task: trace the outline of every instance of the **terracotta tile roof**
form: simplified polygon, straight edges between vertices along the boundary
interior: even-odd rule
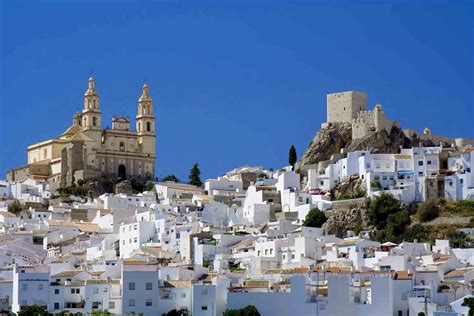
[[[448,272],[444,275],[445,278],[460,277],[464,276],[467,273],[474,270],[474,268],[462,268],[458,269],[455,269]]]
[[[72,277],[84,271],[80,270],[65,270],[67,271],[63,271],[51,276],[52,277]]]

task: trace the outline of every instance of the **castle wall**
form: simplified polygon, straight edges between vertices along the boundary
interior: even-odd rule
[[[367,107],[367,96],[365,93],[353,91],[349,91],[347,92],[343,92],[331,94],[327,94],[327,122],[329,123],[350,122],[357,117],[357,113],[361,111],[365,111]]]
[[[426,134],[425,133],[416,131],[412,129],[402,129],[406,136],[411,137],[412,137],[416,134],[419,139],[423,141],[426,140],[432,141],[435,145],[439,145],[439,143],[455,144],[459,146],[463,146],[470,145],[474,146],[474,139],[466,138],[452,138],[436,135],[430,133]]]
[[[373,111],[367,111],[359,112],[356,119],[352,120],[352,139],[362,138],[372,131],[377,131],[386,130],[389,134],[394,123],[395,122],[390,121],[380,109],[376,107]]]

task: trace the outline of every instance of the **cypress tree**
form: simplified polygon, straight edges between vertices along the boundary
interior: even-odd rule
[[[295,145],[291,145],[290,150],[289,148],[289,152],[288,161],[291,166],[292,166],[292,170],[294,170],[294,166],[297,161],[297,155],[296,150],[294,146]]]
[[[202,184],[202,182],[200,178],[200,171],[199,166],[196,162],[191,169],[190,171],[189,178],[189,184],[197,186],[201,186]]]

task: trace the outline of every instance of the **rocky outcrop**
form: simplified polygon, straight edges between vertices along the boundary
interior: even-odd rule
[[[368,219],[367,212],[365,208],[350,208],[348,209],[332,210],[326,211],[326,215],[328,218],[323,227],[325,230],[326,234],[333,234],[339,237],[343,237],[344,233],[348,230],[352,230],[369,229],[370,227]]]
[[[327,127],[321,128],[317,133],[309,145],[302,157],[299,163],[299,168],[309,165],[317,164],[318,162],[330,159],[333,154],[340,152],[342,148],[346,148],[351,143],[352,133],[351,123],[341,123],[339,124],[331,124]]]
[[[334,188],[331,192],[332,197],[337,200],[343,197],[348,198],[357,198],[365,196],[366,188],[365,183],[360,179],[359,175],[353,175],[344,179],[337,185]]]

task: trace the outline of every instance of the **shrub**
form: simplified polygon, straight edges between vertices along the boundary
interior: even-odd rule
[[[434,219],[438,217],[440,212],[440,208],[438,203],[435,199],[431,199],[422,203],[418,206],[417,215],[420,221],[422,222],[426,222]]]
[[[145,186],[144,189],[146,191],[153,191],[154,187],[154,183],[150,181],[148,181]]]
[[[381,185],[380,181],[376,180],[376,181],[371,182],[371,187],[376,190],[377,190],[377,191],[382,189],[382,185]]]
[[[316,227],[320,228],[327,220],[327,218],[323,211],[322,211],[317,208],[312,208],[308,213],[305,218],[303,222],[303,226],[312,227]]]
[[[8,212],[16,214],[19,214],[22,210],[23,208],[20,202],[16,200],[14,202],[9,205],[8,206]]]
[[[463,301],[462,306],[466,306],[469,307],[468,316],[474,316],[474,297],[465,297]]]
[[[224,311],[223,316],[260,316],[260,314],[257,309],[254,305],[248,305],[243,308],[239,309],[228,309]]]

